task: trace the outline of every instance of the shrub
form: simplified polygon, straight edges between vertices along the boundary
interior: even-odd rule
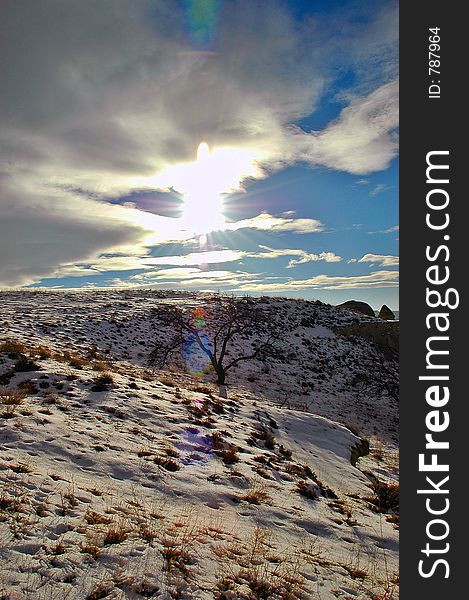
[[[32,395],[37,394],[39,391],[37,384],[30,380],[25,380],[18,384],[18,390],[19,388],[22,392],[23,390],[26,395]]]
[[[266,448],[272,450],[275,448],[275,439],[274,435],[270,432],[269,431],[266,435],[264,442]]]
[[[303,480],[302,480],[297,483],[296,487],[296,491],[302,496],[308,499],[313,499],[311,500],[317,499],[317,493],[314,487]]]
[[[383,513],[390,511],[398,513],[399,511],[400,487],[398,483],[389,483],[376,481],[371,484],[371,488],[376,496],[366,499],[373,505],[378,512]]]
[[[174,472],[179,470],[180,469],[180,465],[174,460],[170,458],[166,457],[159,456],[155,456],[153,459],[154,463],[169,471]]]
[[[52,353],[50,349],[47,347],[42,345],[38,345],[40,346],[35,347],[34,352],[40,359],[46,359],[51,358]]]
[[[29,358],[23,354],[21,354],[16,361],[13,369],[17,372],[24,372],[35,371],[40,369],[39,365]]]
[[[18,464],[9,465],[9,468],[14,472],[19,474],[21,473],[23,474],[32,472],[32,468],[27,464],[23,463],[16,463]]]
[[[269,499],[269,496],[267,491],[267,487],[264,482],[258,481],[253,481],[249,489],[240,499],[245,501],[251,504],[259,505]]]
[[[164,451],[168,457],[177,458],[181,455],[180,454],[176,449],[169,445],[167,445],[168,446],[165,446]]]
[[[88,363],[85,359],[78,355],[71,355],[68,361],[71,367],[78,368],[76,369],[81,369]]]
[[[0,388],[0,403],[4,405],[13,406],[17,406],[22,404],[24,399],[27,395],[25,390],[21,389],[22,390],[12,390],[5,388]]]
[[[92,366],[93,370],[97,371],[104,372],[108,371],[110,367],[109,363],[105,361],[95,361]]]
[[[0,352],[6,353],[10,356],[8,358],[17,359],[27,350],[25,346],[22,342],[15,340],[11,339],[7,339],[0,343]]]
[[[237,448],[234,446],[229,447],[231,448],[225,449],[216,450],[216,453],[222,460],[226,465],[230,465],[239,462],[239,457],[237,453]]]
[[[93,381],[93,385],[90,389],[94,392],[100,392],[109,390],[109,385],[113,385],[114,381],[112,374],[106,372],[96,377]]]
[[[128,536],[129,531],[123,520],[117,523],[110,523],[103,540],[103,544],[106,545],[118,544],[126,540]]]
[[[102,582],[89,594],[86,596],[86,600],[100,600],[108,597],[114,587],[110,583]]]
[[[219,431],[215,431],[211,433],[211,439],[212,445],[215,450],[220,450],[224,448],[224,442],[222,433]]]

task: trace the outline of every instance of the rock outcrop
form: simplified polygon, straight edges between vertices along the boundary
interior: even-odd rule
[[[374,318],[375,314],[371,306],[365,302],[353,300],[350,300],[336,306],[340,309],[345,309],[360,313]]]
[[[395,320],[395,315],[393,312],[387,305],[383,304],[379,312],[378,317],[384,320]]]

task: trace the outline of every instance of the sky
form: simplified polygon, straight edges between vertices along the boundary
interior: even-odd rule
[[[377,310],[383,303],[398,310],[398,7],[395,1],[167,0],[3,0],[0,27],[0,258],[0,288],[68,288],[137,287],[210,290],[232,293],[301,297],[335,304],[351,299],[367,301]]]

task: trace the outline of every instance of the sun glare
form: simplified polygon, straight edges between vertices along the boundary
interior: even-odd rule
[[[197,234],[202,234],[223,228],[225,221],[222,210],[223,209],[222,198],[219,191],[214,183],[217,180],[214,172],[215,166],[212,161],[208,143],[202,142],[199,146],[197,152],[197,159],[194,165],[190,179],[188,188],[185,194],[182,221],[183,226],[189,230]]]
[[[259,175],[259,169],[254,162],[260,157],[255,151],[230,147],[222,147],[211,150],[206,142],[201,142],[198,147],[195,161],[171,166],[154,177],[135,180],[135,184],[162,190],[173,189],[182,194],[184,199],[183,212],[180,221],[181,228],[191,233],[199,235],[226,228],[223,201],[223,194],[239,190],[241,182],[247,177],[255,177]]]

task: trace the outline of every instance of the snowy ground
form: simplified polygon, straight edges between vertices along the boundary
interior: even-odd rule
[[[157,326],[150,309],[163,301],[209,306],[210,296],[108,291],[106,292],[0,292],[0,411],[0,591],[4,599],[188,598],[193,599],[371,598],[385,600],[398,598],[397,419],[398,407],[387,393],[355,384],[363,373],[396,368],[395,361],[378,361],[379,349],[365,339],[336,335],[331,328],[356,322],[357,315],[303,301],[273,299],[265,300],[295,326],[283,339],[284,354],[274,360],[245,362],[228,378],[228,400],[220,397],[211,372],[198,380],[183,371],[183,362],[164,372],[152,372],[146,364]],[[357,460],[365,437],[370,441],[371,453]]]

